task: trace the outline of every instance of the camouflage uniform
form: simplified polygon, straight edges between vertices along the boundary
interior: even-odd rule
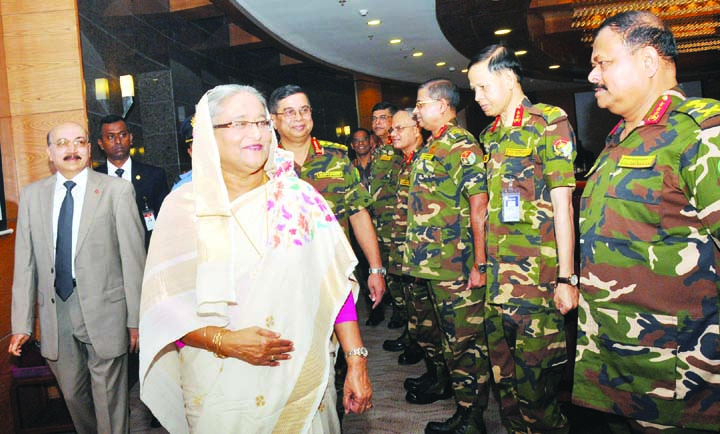
[[[485,289],[475,288],[466,291],[467,280],[474,263],[474,249],[471,229],[469,196],[487,192],[483,162],[483,152],[472,135],[464,129],[448,124],[420,152],[411,171],[408,204],[408,221],[406,244],[403,263],[408,274],[427,281],[442,334],[445,362],[451,377],[457,403],[465,407],[473,405],[483,409],[487,405],[489,386],[489,370],[483,316]]]
[[[661,425],[720,432],[720,344],[718,320],[720,251],[717,244],[720,238],[720,103],[714,100],[685,98],[679,88],[673,88],[659,98],[640,126],[620,140],[625,125],[622,121],[608,136],[605,148],[591,171],[581,202],[581,297],[573,402],[632,419]]]
[[[372,209],[382,261],[383,264],[388,264],[392,246],[391,234],[393,217],[397,214],[396,205],[397,177],[402,165],[402,156],[396,152],[392,145],[385,145],[375,148],[371,165],[370,186],[369,190],[374,200]],[[403,322],[407,322],[407,314],[402,281],[395,275],[389,273],[386,277],[387,287]]]
[[[434,310],[427,286],[424,282],[419,282],[412,276],[403,276],[403,259],[407,229],[407,214],[411,167],[417,159],[413,158],[418,155],[419,150],[408,158],[400,160],[400,170],[397,176],[396,196],[390,228],[391,247],[388,264],[388,272],[395,276],[402,276],[403,292],[407,315],[408,331],[411,341],[416,341],[423,349],[429,359],[437,366],[444,368],[444,359],[442,353],[442,340]]]
[[[342,145],[312,138],[312,147],[309,151],[302,168],[295,163],[295,169],[301,179],[309,183],[318,190],[331,207],[338,221],[344,229],[347,237],[349,235],[349,217],[363,209],[368,208],[373,202],[372,198],[360,182],[360,177],[356,168],[352,166],[347,156],[347,147]]]
[[[502,127],[499,116],[479,136],[488,155],[487,172],[489,196],[487,234],[488,273],[487,278],[488,295],[485,314],[490,361],[500,394],[502,410],[512,432],[562,432],[567,430],[567,420],[560,410],[556,397],[567,357],[563,316],[553,304],[554,284],[558,271],[558,256],[555,235],[554,215],[550,192],[554,187],[575,187],[573,160],[575,156],[574,134],[563,109],[543,104],[532,105],[526,97],[517,109],[511,127]],[[515,188],[520,194],[520,217],[518,222],[503,222],[502,201],[503,189]]]

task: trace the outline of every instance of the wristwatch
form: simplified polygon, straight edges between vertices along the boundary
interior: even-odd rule
[[[353,356],[358,356],[367,359],[369,354],[367,349],[364,347],[358,347],[345,353],[345,358],[349,358]]]
[[[578,283],[578,276],[573,274],[568,277],[557,277],[556,280],[557,283],[569,284],[575,287]]]
[[[487,272],[487,264],[485,263],[478,263],[477,266],[478,271],[483,274]]]
[[[386,270],[384,267],[380,267],[378,268],[369,268],[369,274],[377,274],[386,275]]]

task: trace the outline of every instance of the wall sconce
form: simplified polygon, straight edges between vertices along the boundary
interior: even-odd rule
[[[134,91],[134,83],[132,75],[123,75],[119,77],[120,83],[121,92],[123,104],[123,118],[125,118],[133,103]]]
[[[343,125],[336,127],[336,134],[339,139],[342,139],[350,134],[351,130],[351,126],[341,126]]]
[[[95,81],[95,96],[97,101],[106,101],[109,96],[109,84],[108,79],[104,78],[96,78]]]

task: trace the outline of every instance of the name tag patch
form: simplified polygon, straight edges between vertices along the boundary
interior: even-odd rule
[[[318,179],[339,178],[343,178],[343,172],[340,170],[337,170],[333,171],[319,172],[315,174],[315,178]]]
[[[656,160],[656,156],[629,156],[625,155],[627,156],[622,156],[618,164],[619,167],[628,168],[650,168],[654,166]]]
[[[509,148],[505,150],[505,155],[509,157],[525,157],[529,156],[532,152],[532,148]]]

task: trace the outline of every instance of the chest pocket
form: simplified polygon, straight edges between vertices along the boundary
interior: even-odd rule
[[[419,182],[426,185],[437,185],[448,178],[448,174],[438,157],[439,156],[426,153],[421,156],[417,163],[416,176]]]
[[[609,225],[600,225],[600,234],[615,238],[637,238],[642,240],[657,241],[661,238],[658,231],[661,224],[663,211],[661,207],[661,201],[663,185],[663,173],[651,167],[618,167],[614,173],[605,193],[606,205],[606,213],[612,213],[618,216],[620,220],[626,223],[623,228],[614,227]]]

